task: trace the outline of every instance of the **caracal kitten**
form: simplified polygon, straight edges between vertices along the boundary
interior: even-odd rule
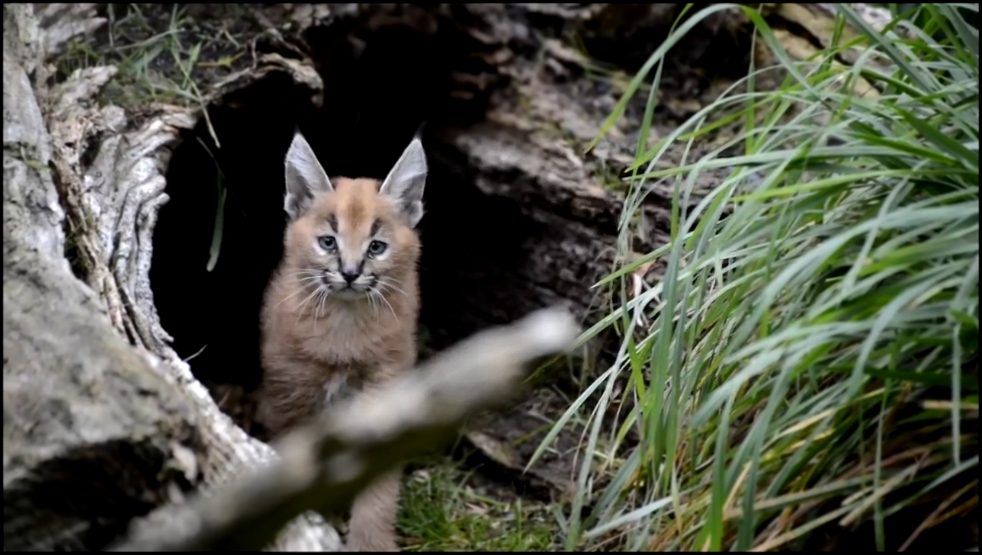
[[[289,220],[284,237],[285,254],[266,290],[261,315],[261,357],[264,373],[260,397],[259,419],[275,437],[348,395],[387,381],[416,364],[416,325],[419,306],[417,263],[422,245],[414,229],[423,215],[422,198],[428,168],[420,140],[413,140],[382,183],[368,178],[330,180],[306,140],[297,132],[285,159],[286,184],[285,207]],[[397,551],[395,528],[400,489],[401,470],[396,470],[376,481],[352,503],[347,548],[353,551]]]

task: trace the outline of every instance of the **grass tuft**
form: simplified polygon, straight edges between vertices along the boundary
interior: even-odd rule
[[[556,551],[557,532],[554,517],[545,505],[524,499],[513,494],[504,495],[499,491],[481,491],[472,476],[473,471],[465,472],[457,463],[447,462],[417,470],[405,477],[398,526],[406,551]],[[484,489],[499,490],[508,488],[487,483]]]
[[[620,305],[582,336],[583,342],[614,326],[624,340],[613,365],[583,391],[540,446],[539,456],[573,417],[588,408],[590,423],[582,452],[575,499],[565,523],[567,549],[619,546],[631,550],[761,550],[801,548],[817,530],[845,532],[870,523],[878,550],[913,545],[924,530],[977,508],[979,198],[978,193],[978,5],[921,5],[878,32],[841,4],[833,44],[808,60],[792,60],[760,14],[748,6],[715,5],[690,16],[646,63],[603,128],[608,131],[653,69],[652,91],[657,91],[664,54],[698,21],[721,9],[742,9],[786,76],[778,91],[755,90],[756,78],[776,68],[749,68],[749,75],[651,149],[640,140],[620,226],[621,263],[601,284],[617,293]],[[637,213],[654,184],[673,184],[671,243],[628,262],[627,249]],[[687,159],[692,142],[725,123],[742,122],[741,132],[698,160]],[[730,168],[729,176],[693,208],[687,208],[701,173]],[[884,524],[925,503],[932,511],[915,529]],[[667,267],[659,283],[637,285],[635,271],[658,260]],[[631,410],[610,411],[617,380],[628,383]],[[677,167],[654,170],[670,147],[682,144],[687,155]],[[657,94],[650,94],[640,137],[647,137]],[[838,63],[846,51],[861,52],[853,66]],[[860,32],[842,40],[847,23]],[[632,427],[640,441],[626,440]]]

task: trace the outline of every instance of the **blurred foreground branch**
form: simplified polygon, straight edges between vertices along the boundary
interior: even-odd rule
[[[514,390],[526,364],[567,347],[579,331],[571,316],[562,310],[550,309],[537,312],[509,326],[486,331],[464,341],[370,395],[360,396],[283,438],[278,447],[281,458],[271,466],[242,477],[206,496],[200,496],[185,504],[167,506],[133,526],[129,539],[114,550],[258,550],[270,543],[284,524],[307,510],[316,510],[327,516],[345,512],[357,492],[382,473],[409,458],[425,453],[452,435],[467,416],[500,400]]]

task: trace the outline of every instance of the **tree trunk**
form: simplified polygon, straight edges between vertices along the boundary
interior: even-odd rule
[[[102,549],[118,538],[132,521],[195,490],[210,491],[242,472],[274,461],[272,448],[250,436],[248,395],[224,401],[223,412],[211,397],[229,383],[246,392],[259,381],[257,312],[263,289],[282,252],[282,156],[298,125],[331,175],[382,177],[420,126],[431,167],[422,226],[423,354],[440,350],[472,333],[560,302],[586,321],[604,300],[590,287],[610,270],[615,255],[651,249],[667,240],[670,185],[655,184],[642,207],[642,234],[619,246],[618,229],[624,195],[617,176],[633,158],[645,94],[630,104],[624,117],[588,155],[584,148],[598,134],[629,79],[666,36],[682,5],[546,4],[491,5],[285,4],[238,8],[255,27],[248,67],[203,86],[199,109],[153,104],[131,112],[97,100],[117,71],[112,65],[83,69],[56,83],[48,62],[73,38],[97,31],[106,23],[96,4],[4,4],[4,543],[10,549]],[[667,60],[653,134],[662,135],[744,73],[751,43],[744,19],[726,11],[698,25]],[[557,403],[539,390],[528,402],[469,436],[498,463],[519,469],[529,452],[508,455],[495,447],[542,425],[528,416],[527,403]],[[338,551],[339,535],[318,516],[308,512],[285,529],[271,549]],[[569,461],[556,460],[531,475],[563,488]],[[565,39],[578,36],[592,56],[622,71],[604,76]],[[802,11],[779,15],[802,26]]]
[[[191,121],[187,114],[165,113],[126,133],[126,116],[116,107],[98,108],[93,96],[113,73],[112,67],[83,71],[49,90],[44,58],[68,38],[95,26],[92,5],[50,5],[36,18],[33,5],[5,3],[3,69],[4,115],[4,547],[12,550],[104,549],[136,518],[167,502],[178,502],[188,490],[218,486],[239,471],[268,463],[275,455],[270,447],[248,436],[217,408],[211,397],[166,344],[167,336],[154,321],[155,314],[147,283],[151,234],[157,209],[164,200],[163,155],[176,138],[179,127]],[[336,551],[340,544],[336,533],[317,516],[303,516],[283,532],[274,549]],[[74,276],[65,258],[65,205],[69,210],[69,234],[83,252],[87,285]],[[99,152],[90,164],[82,164],[82,152],[89,145]]]

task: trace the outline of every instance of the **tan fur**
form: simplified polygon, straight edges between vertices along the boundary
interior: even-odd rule
[[[416,358],[416,324],[419,305],[417,267],[421,242],[387,197],[378,194],[380,184],[373,179],[334,179],[334,190],[315,197],[306,212],[286,227],[284,257],[266,291],[261,315],[263,380],[259,419],[276,436],[346,395],[385,382],[414,365]],[[373,222],[391,250],[386,260],[364,259],[364,275],[379,275],[385,284],[378,287],[383,299],[366,295],[342,298],[332,293],[326,296],[314,294],[315,276],[338,271],[341,263],[357,263],[357,248],[339,249],[338,256],[326,256],[316,248],[318,237],[332,232],[331,221],[337,225],[337,237],[346,245],[366,245],[371,239]],[[397,550],[394,530],[401,474],[397,472],[382,478],[361,494],[352,507],[348,545],[350,550]]]

